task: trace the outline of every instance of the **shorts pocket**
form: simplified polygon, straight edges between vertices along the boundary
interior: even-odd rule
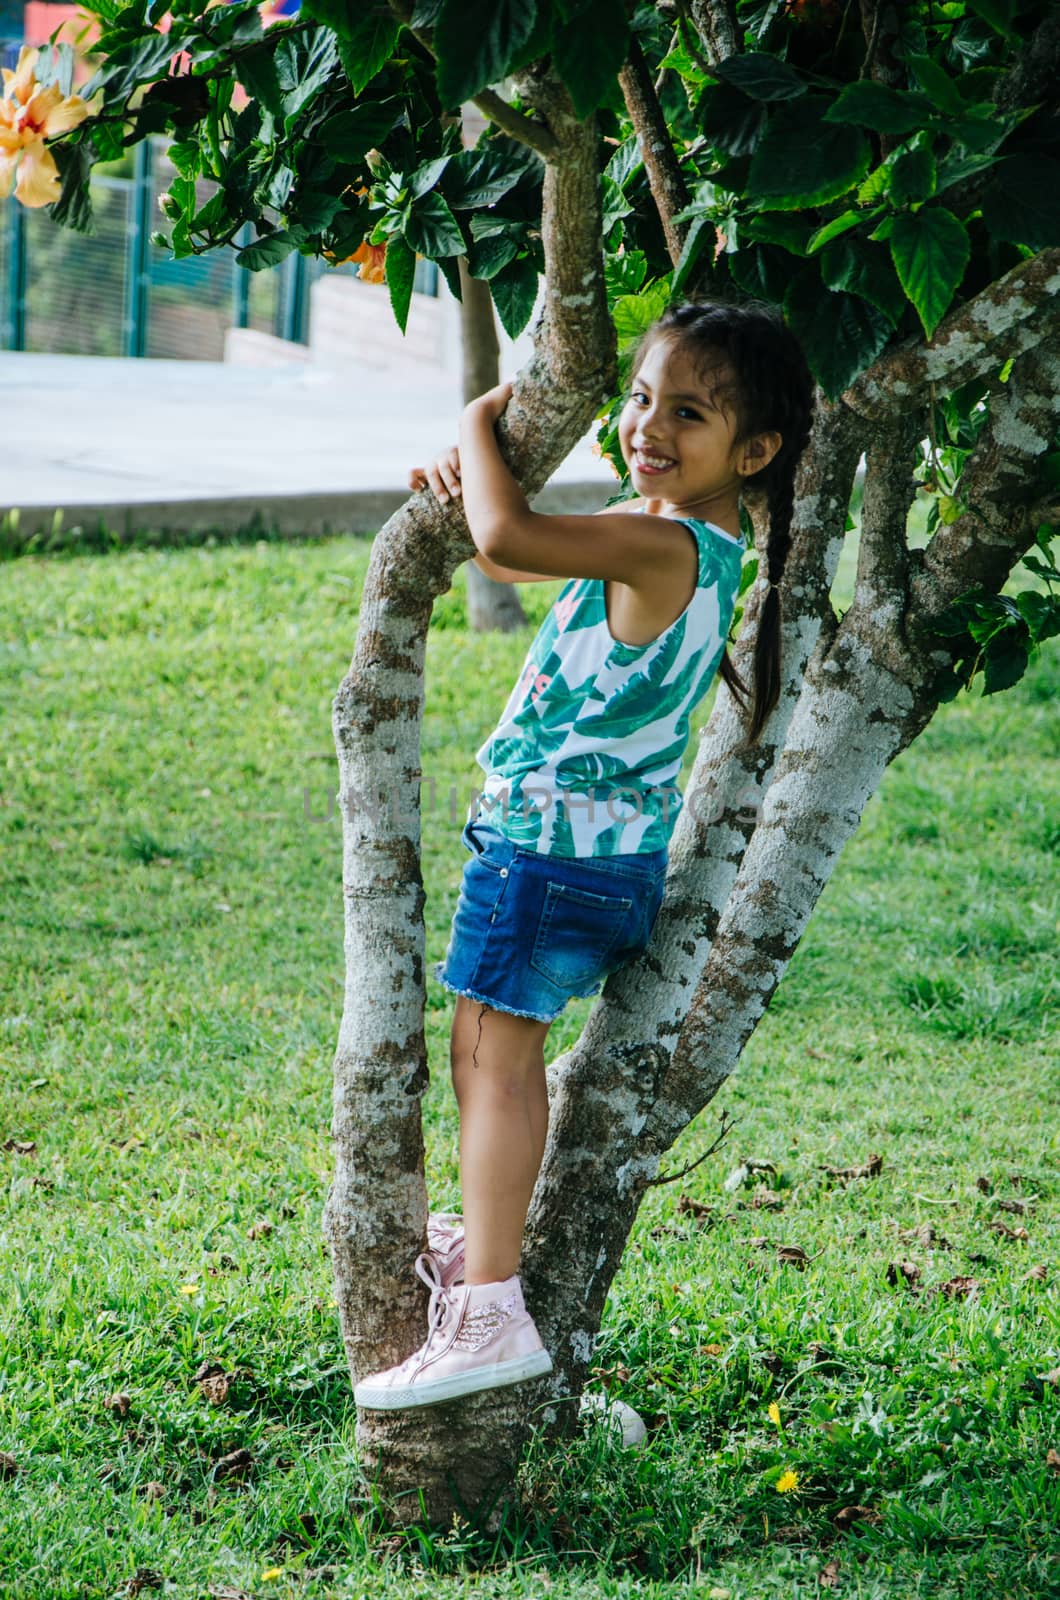
[[[574,988],[593,981],[602,975],[609,956],[621,937],[634,902],[632,898],[603,895],[549,880],[530,962],[531,967],[551,982],[562,988]]]

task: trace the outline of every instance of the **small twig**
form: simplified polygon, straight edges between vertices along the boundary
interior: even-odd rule
[[[719,1130],[713,1142],[701,1156],[675,1173],[659,1176],[648,1181],[646,1187],[662,1186],[681,1180],[687,1176],[717,1151],[736,1123],[735,1119],[730,1120],[727,1110],[722,1110]]]

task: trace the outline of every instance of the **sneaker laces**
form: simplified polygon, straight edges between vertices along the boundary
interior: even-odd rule
[[[421,1347],[402,1363],[402,1367],[410,1367],[413,1375],[427,1360],[431,1352],[431,1347],[437,1337],[444,1334],[451,1328],[454,1315],[459,1319],[459,1312],[456,1304],[457,1294],[445,1286],[437,1259],[429,1250],[418,1255],[415,1264],[416,1274],[430,1291],[427,1316],[427,1339]]]

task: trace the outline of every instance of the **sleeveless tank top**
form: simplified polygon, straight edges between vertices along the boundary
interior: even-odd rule
[[[473,819],[494,826],[519,847],[568,858],[650,853],[668,845],[682,802],[676,781],[686,750],[690,715],[707,690],[721,660],[738,593],[744,544],[710,523],[682,518],[699,548],[697,585],[687,608],[655,639],[639,647],[615,640],[609,630],[603,578],[568,579],[535,637],[497,727],[475,755],[486,777]]]

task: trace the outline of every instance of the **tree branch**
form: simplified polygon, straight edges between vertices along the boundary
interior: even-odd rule
[[[734,0],[690,0],[689,7],[692,21],[698,34],[708,61],[712,67],[740,51],[742,38],[738,25]]]
[[[494,123],[513,138],[535,150],[546,160],[557,158],[558,149],[547,127],[533,121],[511,106],[492,90],[487,88],[473,98],[473,103]],[[411,23],[414,7],[410,0],[387,0],[390,9],[421,45],[433,56],[433,30],[428,28],[412,28]]]
[[[674,222],[673,217],[689,204],[690,197],[641,46],[634,37],[631,41],[627,62],[618,76],[628,112],[636,133],[652,193],[663,229],[669,254],[675,267],[679,262],[687,228]]]
[[[942,612],[967,589],[980,585],[993,593],[1001,588],[1015,562],[1033,545],[1038,518],[1042,461],[1060,432],[1060,336],[1025,353],[1015,362],[1007,383],[990,395],[989,416],[962,473],[958,488],[959,501],[968,508],[950,525],[940,525],[924,552],[912,585],[912,598],[919,630],[923,636]]]
[[[862,417],[874,422],[924,401],[932,382],[946,389],[956,388],[1032,348],[1060,324],[1060,249],[1050,248],[1021,263],[944,319],[930,343],[911,341],[885,354],[844,392],[843,403]]]

